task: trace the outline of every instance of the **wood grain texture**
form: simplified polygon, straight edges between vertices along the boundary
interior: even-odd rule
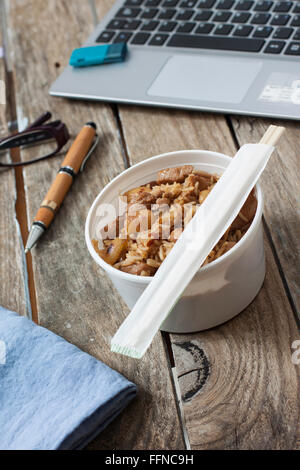
[[[283,270],[285,278],[298,314],[300,323],[300,289],[299,285],[300,243],[300,171],[299,158],[300,126],[299,122],[278,121],[274,124],[285,126],[286,131],[281,138],[276,151],[273,155],[271,161],[263,175],[261,181],[265,197],[265,218]],[[271,123],[268,119],[233,117],[232,122],[240,144],[247,142],[255,142],[260,137]]]
[[[238,317],[225,325],[207,332],[189,335],[171,335],[171,339],[179,380],[188,435],[193,449],[281,449],[298,448],[300,432],[300,413],[299,409],[300,383],[299,368],[291,363],[291,344],[299,335],[289,303],[269,245],[266,240],[268,274],[264,286],[256,300]],[[207,114],[120,107],[120,114],[130,162],[135,163],[149,156],[171,150],[197,148],[215,150],[234,155],[235,149],[231,134],[224,118]],[[272,200],[272,192],[268,195]]]
[[[78,133],[84,123],[91,120],[95,121],[98,127],[101,143],[82,174],[77,179],[50,229],[32,253],[38,311],[40,323],[122,373],[140,387],[138,397],[123,413],[90,447],[94,449],[180,449],[184,447],[167,357],[162,339],[158,336],[143,361],[137,362],[110,352],[110,340],[128,312],[103,271],[92,260],[85,245],[84,226],[88,210],[99,191],[115,176],[124,169],[122,154],[115,118],[109,105],[97,103],[70,102],[65,100],[49,98],[48,93],[49,86],[67,62],[71,51],[85,40],[93,27],[91,12],[87,1],[52,0],[48,3],[41,0],[17,0],[10,3],[8,22],[9,26],[13,68],[16,84],[16,97],[19,122],[31,121],[47,109],[66,122],[73,137]],[[30,223],[56,174],[63,157],[61,156],[24,170],[29,224]],[[26,159],[33,154],[31,150],[22,152],[22,158]]]
[[[186,421],[191,444],[194,449],[299,449],[300,423],[299,399],[300,395],[300,368],[291,363],[291,345],[294,340],[299,338],[293,315],[283,290],[281,280],[271,250],[266,242],[267,272],[264,286],[255,300],[242,314],[224,325],[209,331],[192,335],[172,335],[173,346],[183,400]]]
[[[13,170],[0,170],[0,232],[1,236],[0,241],[0,277],[1,281],[0,288],[0,305],[7,308],[18,312],[23,315],[30,315],[30,309],[28,303],[25,289],[26,283],[24,275],[24,260],[22,257],[22,252],[21,239],[15,211],[16,191],[15,176]],[[8,106],[0,103],[0,137],[8,134],[7,121],[9,118],[9,111]],[[6,82],[5,60],[0,58],[0,80]],[[2,29],[3,25],[2,21],[4,13],[2,1],[0,3],[0,46],[3,45]],[[1,154],[1,160],[9,161],[9,155]],[[6,90],[8,96],[10,83],[6,83]]]
[[[125,138],[131,165],[148,157],[166,152],[187,149],[201,149],[218,151],[231,156],[235,154],[235,147],[226,122],[223,116],[208,114],[204,116],[198,114],[200,113],[163,109],[120,106],[119,109],[121,121],[123,125]]]

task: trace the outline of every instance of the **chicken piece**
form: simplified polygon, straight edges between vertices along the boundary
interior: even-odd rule
[[[194,169],[193,174],[200,176],[205,179],[206,179],[209,185],[210,185],[217,182],[219,178],[217,175],[208,173],[204,171],[199,170],[195,170]]]
[[[145,276],[146,275],[150,276],[154,275],[157,269],[157,268],[150,266],[145,263],[141,262],[139,263],[133,264],[129,266],[125,266],[121,267],[121,271],[131,274],[136,275],[141,275],[143,271]]]
[[[158,177],[157,184],[161,184],[177,182],[183,182],[187,176],[189,176],[193,171],[193,166],[191,165],[185,165],[181,167],[170,168],[162,170],[158,173]]]
[[[164,188],[160,186],[157,185],[157,182],[156,185],[152,187],[151,193],[157,202],[158,199],[163,197],[164,192]]]
[[[254,193],[254,190],[253,190],[246,201],[239,214],[234,221],[231,226],[231,229],[234,230],[242,229],[243,228],[252,221],[255,215],[257,208],[257,200]]]
[[[135,188],[131,190],[124,194],[125,197],[127,197],[127,203],[130,204],[134,204],[139,203],[145,205],[148,209],[151,204],[155,203],[155,198],[150,188],[142,186],[141,187]]]
[[[199,190],[201,191],[208,188],[207,187],[210,185],[210,178],[208,179],[204,177],[201,175],[194,174],[190,174],[185,180],[184,185],[186,187],[195,187],[197,181],[199,184]]]
[[[158,198],[156,201],[157,206],[158,205],[169,206],[170,204],[170,199],[166,197],[162,198]]]
[[[99,249],[98,241],[92,240],[93,247],[99,256],[108,264],[113,265],[121,259],[125,254],[127,250],[127,240],[125,239],[116,238],[116,239],[110,241],[107,246],[103,249]]]

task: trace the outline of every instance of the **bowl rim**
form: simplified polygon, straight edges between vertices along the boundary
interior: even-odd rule
[[[90,254],[96,263],[113,276],[126,281],[129,281],[141,284],[149,284],[154,276],[139,276],[121,271],[107,263],[98,255],[94,248],[89,235],[92,215],[101,198],[121,177],[133,171],[137,168],[151,161],[158,160],[164,157],[189,153],[190,154],[208,154],[230,160],[233,158],[225,154],[218,152],[200,149],[194,149],[192,150],[183,150],[163,153],[146,159],[139,162],[125,170],[111,180],[98,194],[89,210],[85,226],[85,240]],[[226,262],[228,258],[233,256],[247,241],[251,236],[262,216],[264,202],[263,193],[260,185],[258,182],[255,186],[258,204],[255,216],[247,232],[236,245],[227,252],[212,262],[200,268],[202,273],[207,273],[217,267],[219,267]],[[175,167],[179,165],[178,164],[173,166]]]

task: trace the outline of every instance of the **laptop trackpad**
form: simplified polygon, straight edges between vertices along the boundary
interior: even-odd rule
[[[249,60],[238,57],[236,59],[218,56],[181,56],[178,55],[170,57],[148,91],[149,95],[198,101],[203,101],[225,103],[240,103],[244,98],[251,85],[262,67],[262,61],[253,59]]]

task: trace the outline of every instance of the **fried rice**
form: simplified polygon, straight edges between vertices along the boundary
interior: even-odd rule
[[[196,170],[190,164],[181,167],[165,169],[158,173],[157,181],[140,186],[129,191],[122,196],[127,202],[126,213],[101,231],[102,249],[99,245],[99,240],[93,239],[93,247],[103,260],[121,271],[140,276],[153,276],[170,252],[186,226],[217,183],[219,176]],[[257,207],[257,201],[253,190],[237,217],[207,257],[203,265],[209,264],[227,252],[240,241],[250,226],[255,215]]]

